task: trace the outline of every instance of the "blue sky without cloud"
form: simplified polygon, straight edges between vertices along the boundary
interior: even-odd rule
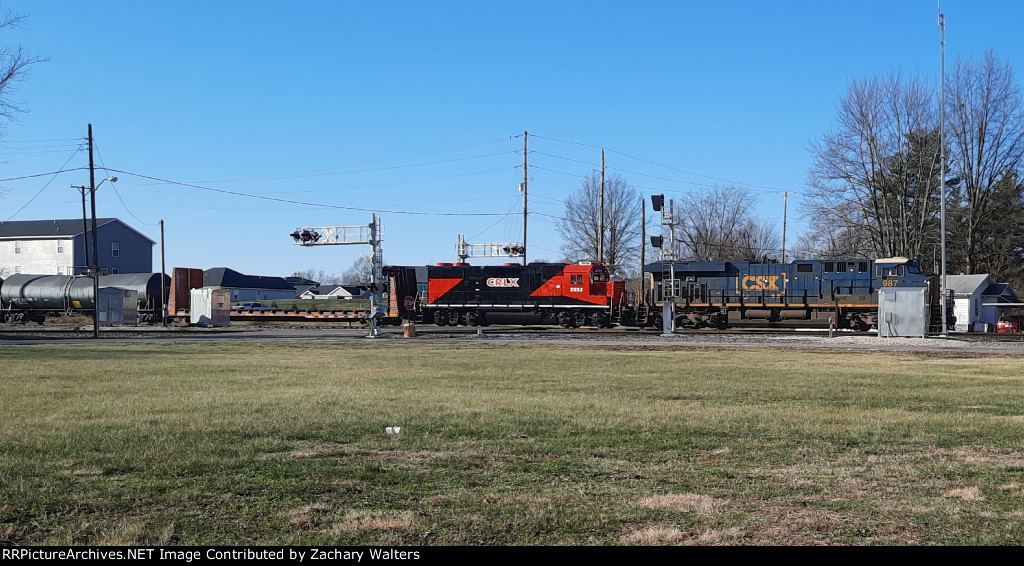
[[[789,242],[805,228],[799,204],[811,162],[808,145],[836,126],[836,108],[851,80],[898,71],[937,82],[941,57],[935,0],[779,1],[518,1],[216,1],[137,2],[133,1],[7,0],[1,6],[27,17],[22,28],[0,31],[0,46],[20,46],[49,60],[33,66],[13,97],[27,110],[2,127],[0,160],[0,221],[81,217],[81,196],[70,186],[88,184],[87,124],[93,124],[99,178],[115,174],[120,181],[99,187],[97,214],[121,218],[159,243],[164,219],[167,267],[229,267],[249,274],[284,275],[308,269],[340,274],[367,249],[363,246],[297,247],[287,235],[297,227],[368,224],[375,210],[385,226],[384,255],[387,263],[420,265],[453,260],[459,233],[476,242],[518,241],[521,237],[522,137],[529,130],[529,258],[557,260],[561,241],[554,225],[566,198],[600,165],[600,149],[605,148],[608,173],[620,175],[644,195],[663,193],[669,199],[724,184],[740,184],[757,197],[760,218],[783,225],[783,191],[789,191]],[[990,49],[1022,71],[1024,3],[1013,0],[945,0],[947,69],[957,57],[978,58]]]

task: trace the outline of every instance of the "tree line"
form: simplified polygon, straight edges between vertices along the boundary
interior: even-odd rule
[[[942,88],[918,76],[906,76],[899,72],[852,81],[837,110],[837,127],[809,145],[813,161],[800,207],[809,220],[809,229],[799,236],[785,259],[910,257],[938,271],[941,255],[942,200],[945,196],[947,273],[990,273],[997,279],[1024,284],[1024,178],[1020,172],[1024,155],[1024,104],[1011,66],[989,51],[980,60],[957,59]],[[666,216],[682,259],[710,261],[779,261],[783,252],[777,223],[759,217],[754,196],[741,187],[725,186],[681,196]],[[614,175],[605,184],[605,247],[601,255],[597,175],[590,175],[566,202],[564,216],[559,222],[565,261],[592,260],[602,255],[613,272],[627,278],[639,265],[642,198],[623,178]],[[661,220],[651,213],[648,223],[655,225]]]

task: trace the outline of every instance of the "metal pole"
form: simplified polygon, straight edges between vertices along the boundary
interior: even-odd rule
[[[523,251],[522,264],[527,266],[527,225],[528,211],[527,198],[528,194],[527,189],[528,178],[527,163],[527,144],[528,132],[524,130],[523,139],[523,181],[522,185],[523,199]]]
[[[371,306],[370,333],[369,337],[379,337],[381,334],[378,317],[378,306],[379,302],[378,298],[381,293],[381,255],[379,239],[379,225],[377,217],[373,214],[369,230],[371,250],[371,289],[377,289],[371,291]]]
[[[167,326],[167,304],[164,286],[164,282],[163,278],[166,274],[165,259],[164,232],[164,221],[162,218],[160,222],[161,258],[161,296],[160,313],[162,326]]]
[[[784,200],[784,217],[782,239],[782,256],[781,263],[786,263],[786,243],[787,221],[788,191],[783,192]]]
[[[604,212],[605,202],[605,155],[603,147],[601,153],[601,179],[600,183],[599,232],[599,238],[597,259],[600,263],[604,261],[605,227],[605,216]]]
[[[93,281],[93,334],[94,338],[99,338],[98,314],[99,304],[98,298],[99,292],[99,265],[97,223],[96,212],[96,203],[95,196],[96,190],[93,151],[93,143],[92,126],[90,122],[88,125],[88,140],[90,183],[92,216],[93,248],[93,264],[91,270]]]
[[[939,128],[940,142],[940,196],[941,265],[940,304],[941,336],[947,336],[947,322],[946,318],[947,304],[947,283],[946,244],[946,194],[944,136],[944,50],[945,46],[944,35],[945,24],[940,1],[937,0],[938,12],[938,23],[940,30],[940,120]]]
[[[647,243],[646,230],[646,210],[644,200],[642,196],[640,200],[641,216],[642,220],[641,225],[640,260],[640,292],[639,296],[642,300],[644,296],[645,284],[644,270],[643,270],[645,263],[645,252]]]

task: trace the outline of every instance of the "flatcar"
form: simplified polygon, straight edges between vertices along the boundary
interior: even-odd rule
[[[611,278],[607,269],[602,263],[585,262],[577,264],[540,263],[475,266],[464,263],[444,263],[425,267],[426,278],[424,289],[420,290],[413,267],[385,267],[384,272],[389,281],[388,315],[441,326],[485,326],[495,324],[534,325],[558,325],[571,328],[584,326],[605,327],[613,325],[628,306],[625,283]]]
[[[834,324],[838,328],[866,330],[877,326],[878,290],[884,287],[925,287],[932,318],[931,329],[938,332],[942,327],[937,276],[923,273],[918,264],[906,258],[889,258],[873,260],[861,259],[804,260],[785,263],[663,261],[650,264],[644,268],[648,291],[641,302],[640,323],[660,327],[662,323],[663,301],[672,301],[676,327],[685,328],[715,327],[722,328],[743,323],[759,323],[771,326],[787,322],[802,324]]]

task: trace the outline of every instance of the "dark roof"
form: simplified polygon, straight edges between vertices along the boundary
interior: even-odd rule
[[[48,220],[11,221],[0,222],[0,238],[61,238],[74,237],[83,233],[83,219],[56,219]],[[143,238],[155,245],[155,242],[140,232],[116,218],[97,218],[97,228],[113,223],[119,223],[138,234]],[[92,223],[90,218],[88,226],[91,230]]]
[[[295,288],[283,278],[271,276],[259,276],[245,275],[228,268],[222,267],[218,268],[212,268],[204,271],[204,286],[211,287],[245,288],[291,290]]]
[[[998,297],[999,302],[1009,302],[1014,303],[1019,302],[1019,298],[1013,288],[1009,284],[1001,283],[993,283],[986,288],[982,293],[983,296],[991,296]]]

